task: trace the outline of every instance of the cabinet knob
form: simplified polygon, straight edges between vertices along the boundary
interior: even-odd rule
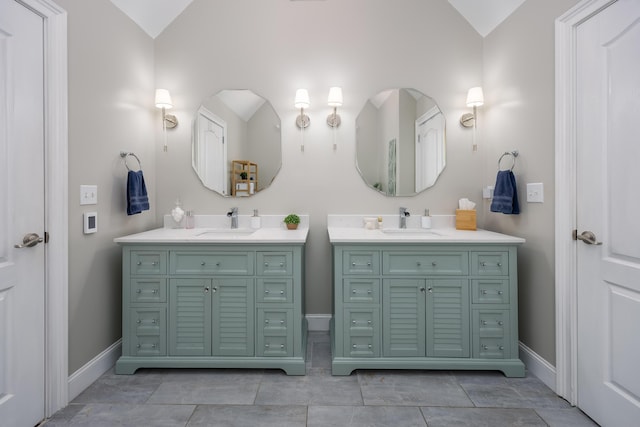
[[[268,267],[269,265],[268,261],[267,263],[266,261],[264,264],[264,267]]]
[[[426,289],[423,287],[422,288],[421,286],[420,291],[424,293]]]
[[[264,292],[265,294],[269,294],[271,292],[269,290],[265,290]]]
[[[367,262],[367,266],[371,266],[371,262]]]
[[[431,287],[429,287],[428,290],[429,293],[432,293],[433,292],[433,288]]]
[[[504,350],[504,346],[500,345],[502,346],[499,346],[499,350],[502,350],[500,351]]]
[[[157,347],[156,344],[152,344],[152,348],[155,349]]]
[[[486,345],[482,345],[482,349],[486,351],[487,349],[488,351],[488,346]]]
[[[354,262],[352,262],[352,266],[355,267],[356,265],[356,263]]]
[[[370,294],[368,295],[372,294],[372,290],[370,288],[368,291],[367,289],[367,294]]]
[[[421,266],[421,262],[419,261],[416,262],[416,263],[419,268]]]
[[[216,267],[219,267],[221,263],[220,262],[216,262],[215,266],[216,264]]]
[[[435,262],[436,261],[432,262],[432,266],[434,267],[438,264]]]
[[[138,294],[142,293],[141,292],[141,289],[137,289],[136,292]]]
[[[152,264],[154,266],[158,265],[158,262],[157,261],[153,261]]]
[[[280,347],[282,349],[284,349],[285,345],[284,347],[284,344],[281,344]]]
[[[139,324],[141,324],[141,320],[139,318],[136,323]]]
[[[265,344],[265,348],[269,349],[268,348],[271,346],[269,344]]]
[[[356,324],[356,320],[353,320],[352,323],[353,324],[355,325]]]
[[[502,295],[503,293],[504,292],[500,290],[496,293],[498,293],[498,295]]]
[[[284,294],[284,290],[281,290],[280,293],[282,296]]]
[[[371,343],[370,345],[369,343],[368,348],[371,349],[372,347]]]
[[[152,292],[153,294],[157,294],[158,292],[158,290],[157,289],[153,289]]]
[[[213,287],[212,290],[214,293],[217,292],[218,288],[217,290],[217,287]]]
[[[264,322],[265,324],[269,324],[269,320],[267,318]]]
[[[358,348],[357,347],[354,343],[353,348],[354,349]]]
[[[487,325],[487,324],[486,320],[482,320],[481,324],[482,322],[482,325]]]
[[[142,345],[138,344],[137,343],[136,348],[140,349],[142,347],[140,346]]]
[[[353,289],[352,292],[352,294],[356,294],[357,293],[355,289]]]
[[[488,292],[484,289],[483,289],[479,292],[483,295],[486,295],[487,293]]]
[[[157,324],[157,320],[156,319],[152,319],[152,323],[155,324]]]
[[[502,326],[503,325],[503,321],[498,321],[498,325]]]
[[[281,262],[280,265],[280,267],[284,267],[284,263]]]
[[[369,320],[366,322],[370,325],[373,323],[371,322],[373,321]]]
[[[209,292],[210,288],[208,286],[204,288],[205,293],[208,292]]]
[[[139,261],[137,263],[138,266],[142,265],[142,263],[143,262]]]
[[[500,263],[499,261],[497,264],[498,267],[501,267],[502,265],[501,261]]]
[[[486,262],[481,262],[481,266],[484,267],[486,266]]]
[[[205,266],[206,264],[206,262],[205,261],[201,261],[200,265],[201,263],[201,266]]]
[[[281,320],[280,323],[282,325],[284,325],[285,321],[283,320]]]

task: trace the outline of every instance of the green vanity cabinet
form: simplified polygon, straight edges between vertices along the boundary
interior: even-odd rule
[[[122,355],[116,363],[116,374],[132,374],[140,367],[261,368],[279,368],[291,375],[305,375],[306,320],[304,316],[304,244],[162,244],[123,244],[123,328]]]
[[[356,369],[441,369],[500,370],[508,376],[524,377],[524,365],[518,358],[517,313],[517,253],[515,244],[423,243],[333,243],[334,314],[331,327],[333,356],[331,372],[335,375],[347,375]]]

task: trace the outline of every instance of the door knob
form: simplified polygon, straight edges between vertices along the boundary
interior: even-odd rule
[[[590,245],[602,245],[602,242],[598,242],[596,237],[594,233],[590,231],[586,231],[582,232],[579,236],[577,233],[577,230],[573,230],[573,239],[576,240],[580,240]]]
[[[40,237],[37,233],[27,233],[23,238],[22,244],[18,245],[18,244],[14,245],[14,248],[23,248],[32,247],[44,241],[44,238]]]

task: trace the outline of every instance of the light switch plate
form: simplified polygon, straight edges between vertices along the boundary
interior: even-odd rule
[[[483,199],[491,199],[493,198],[494,186],[485,186],[487,187],[483,187]]]
[[[543,183],[527,183],[527,202],[532,203],[544,203],[544,194]]]
[[[97,212],[85,212],[83,215],[83,230],[84,234],[91,234],[97,232]]]
[[[80,205],[97,205],[97,185],[80,185]]]

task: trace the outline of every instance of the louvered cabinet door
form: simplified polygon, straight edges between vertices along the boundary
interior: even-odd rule
[[[211,279],[170,279],[169,326],[169,352],[171,356],[205,356],[211,354]]]
[[[455,357],[464,358],[470,356],[470,339],[469,298],[468,279],[435,279],[427,280],[426,303],[427,345],[427,357]]]
[[[413,357],[425,355],[425,279],[383,279],[383,356]]]
[[[212,316],[213,334],[212,352],[213,356],[254,356],[254,292],[253,279],[237,278],[214,278],[212,285]]]

